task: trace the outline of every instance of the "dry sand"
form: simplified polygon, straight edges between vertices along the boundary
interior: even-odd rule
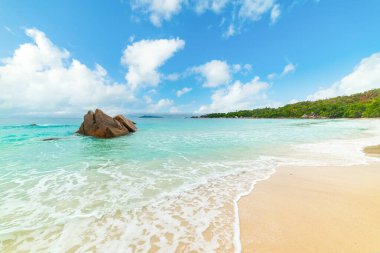
[[[239,209],[241,237],[243,252],[270,253],[380,253],[380,163],[370,165],[339,167],[281,167],[270,179],[258,183],[250,195],[242,198],[239,202]]]

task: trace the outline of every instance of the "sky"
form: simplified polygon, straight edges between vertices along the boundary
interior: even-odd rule
[[[274,107],[305,100],[314,100],[355,93],[380,87],[380,1],[376,0],[206,0],[53,0],[49,1],[31,0],[0,0],[0,116],[26,115],[41,116],[49,115],[62,116],[83,115],[86,111],[101,108],[109,114],[124,113],[187,113],[202,114],[212,112],[223,112],[264,107]]]

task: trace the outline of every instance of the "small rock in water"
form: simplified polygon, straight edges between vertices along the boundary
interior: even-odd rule
[[[55,140],[59,140],[62,138],[56,138],[52,137],[54,138],[46,138],[41,141],[50,141]]]

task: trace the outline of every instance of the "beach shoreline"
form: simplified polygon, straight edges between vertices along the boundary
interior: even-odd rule
[[[380,246],[380,195],[380,162],[374,162],[367,165],[341,166],[280,166],[274,174],[268,179],[257,183],[252,191],[238,201],[238,207],[240,231],[240,238],[243,252],[250,252],[265,253],[274,252],[278,253],[313,252],[319,253],[332,252],[352,253],[357,252],[380,252]]]

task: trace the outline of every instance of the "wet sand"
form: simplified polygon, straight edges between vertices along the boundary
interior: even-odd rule
[[[251,193],[239,201],[239,210],[241,237],[243,252],[270,253],[380,253],[380,163],[370,165],[339,167],[280,167],[276,173],[268,180],[259,182]]]
[[[366,153],[369,155],[376,156],[380,156],[380,145],[376,145],[378,146],[370,146],[365,148],[364,151]]]

